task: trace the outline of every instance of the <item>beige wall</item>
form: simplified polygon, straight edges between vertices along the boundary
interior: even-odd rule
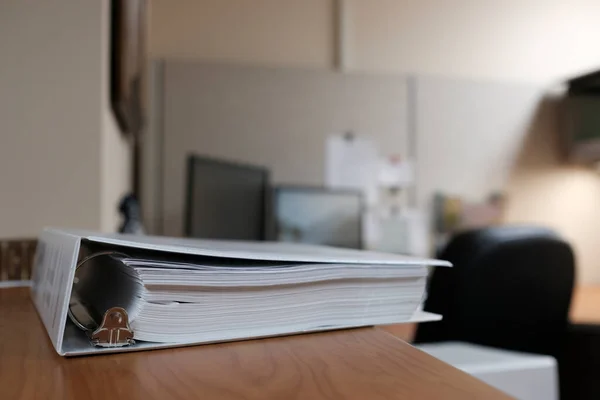
[[[333,40],[331,35],[332,17],[331,0],[201,0],[150,0],[152,8],[151,13],[151,55],[155,57],[184,58],[197,58],[260,64],[320,67],[329,67],[333,59]]]
[[[573,246],[577,260],[577,281],[584,284],[600,284],[600,246],[597,228],[600,223],[600,179],[598,172],[583,168],[571,167],[556,167],[549,166],[520,171],[511,181],[508,190],[510,205],[506,218],[507,222],[527,222],[544,225],[557,230]]]
[[[347,20],[347,57],[350,69],[397,72],[534,82],[549,82],[598,67],[600,30],[597,18],[600,13],[600,2],[593,0],[505,0],[501,1],[451,0],[345,0]],[[153,57],[184,57],[272,65],[331,67],[334,59],[335,47],[334,0],[150,0],[152,7],[151,30],[151,52]]]
[[[453,0],[449,1],[431,0],[349,0],[354,22],[354,30],[350,41],[354,48],[354,65],[360,69],[384,71],[405,71],[450,76],[535,82],[548,82],[599,67],[600,53],[600,26],[597,22],[600,11],[600,2],[593,0],[560,1],[556,0]]]
[[[83,2],[64,0],[53,2],[2,2],[0,6],[0,44],[2,59],[0,66],[0,235],[4,237],[37,235],[44,225],[63,225],[84,228],[97,228],[100,220],[99,148],[100,140],[100,18],[101,6],[99,2]]]
[[[545,225],[560,232],[573,246],[577,257],[578,281],[584,283],[600,283],[600,249],[597,228],[600,224],[600,174],[594,169],[575,166],[565,162],[565,155],[560,149],[560,100],[550,94],[540,105],[531,120],[527,134],[507,189],[509,204],[506,217],[506,222],[526,222]]]
[[[0,4],[0,107],[0,237],[31,236],[37,235],[42,227],[50,225],[94,229],[110,229],[116,221],[106,210],[113,196],[108,194],[113,188],[111,173],[104,167],[114,161],[118,164],[123,156],[122,147],[109,126],[110,120],[105,113],[108,105],[102,91],[107,75],[104,64],[108,58],[106,52],[108,7],[106,1],[56,0],[52,2],[7,1]],[[106,156],[119,148],[115,158],[108,162]]]

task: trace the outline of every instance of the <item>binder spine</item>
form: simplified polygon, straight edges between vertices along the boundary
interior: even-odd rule
[[[31,294],[34,303],[56,350],[61,353],[63,339],[68,310],[68,306],[74,274],[80,247],[80,237],[63,232],[50,229],[45,229],[40,235],[33,269]]]

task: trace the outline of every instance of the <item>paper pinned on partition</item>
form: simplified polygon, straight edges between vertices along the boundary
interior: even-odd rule
[[[414,175],[415,175],[413,163],[409,160],[402,159],[398,156],[382,157],[379,162],[378,175],[378,182],[382,187],[393,188],[405,188],[414,184]]]
[[[326,145],[326,174],[325,181],[327,186],[331,188],[348,189],[356,189],[364,192],[367,203],[371,205],[377,203],[377,191],[379,160],[378,150],[374,142],[368,138],[360,137],[350,133],[345,134],[338,134],[329,136]]]

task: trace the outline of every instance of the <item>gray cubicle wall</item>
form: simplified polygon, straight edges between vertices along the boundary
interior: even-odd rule
[[[416,203],[423,209],[430,209],[433,195],[437,190],[474,201],[482,201],[492,192],[505,190],[511,177],[516,171],[524,143],[532,129],[537,109],[544,92],[544,88],[530,84],[495,82],[420,76],[415,79],[415,92],[411,98],[410,113],[414,116],[415,124],[417,170]]]
[[[162,99],[153,113],[161,113],[159,155],[150,157],[160,161],[162,173],[157,182],[151,177],[146,179],[147,193],[154,192],[147,186],[158,186],[161,197],[154,207],[160,215],[153,232],[174,235],[182,235],[185,183],[185,158],[191,152],[247,163],[263,165],[271,169],[273,182],[320,185],[324,182],[325,140],[329,134],[349,131],[374,139],[384,154],[406,154],[408,149],[407,124],[407,77],[400,75],[341,74],[323,70],[307,70],[288,68],[268,68],[179,61],[165,61],[153,84]]]
[[[269,68],[184,61],[165,61],[153,65],[152,109],[147,143],[144,188],[144,213],[151,232],[172,235],[182,235],[185,185],[185,158],[191,152],[265,166],[271,169],[274,182],[322,185],[325,161],[324,143],[329,134],[350,131],[375,139],[383,154],[415,155],[417,183],[413,203],[428,212],[433,193],[439,190],[477,201],[497,190],[504,190],[515,170],[523,142],[531,130],[536,108],[545,90],[534,85],[420,76],[413,78],[403,75],[375,75],[289,68]]]

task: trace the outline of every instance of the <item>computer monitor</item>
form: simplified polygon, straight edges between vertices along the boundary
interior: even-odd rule
[[[197,238],[247,240],[265,240],[265,223],[266,199],[268,190],[269,174],[265,168],[192,155],[188,158],[187,177],[187,198],[185,224],[187,236]]]
[[[272,202],[274,210],[273,214],[276,238],[280,241],[319,244],[358,249],[362,248],[362,221],[363,199],[360,192],[309,187],[295,186],[279,186],[274,189]]]

